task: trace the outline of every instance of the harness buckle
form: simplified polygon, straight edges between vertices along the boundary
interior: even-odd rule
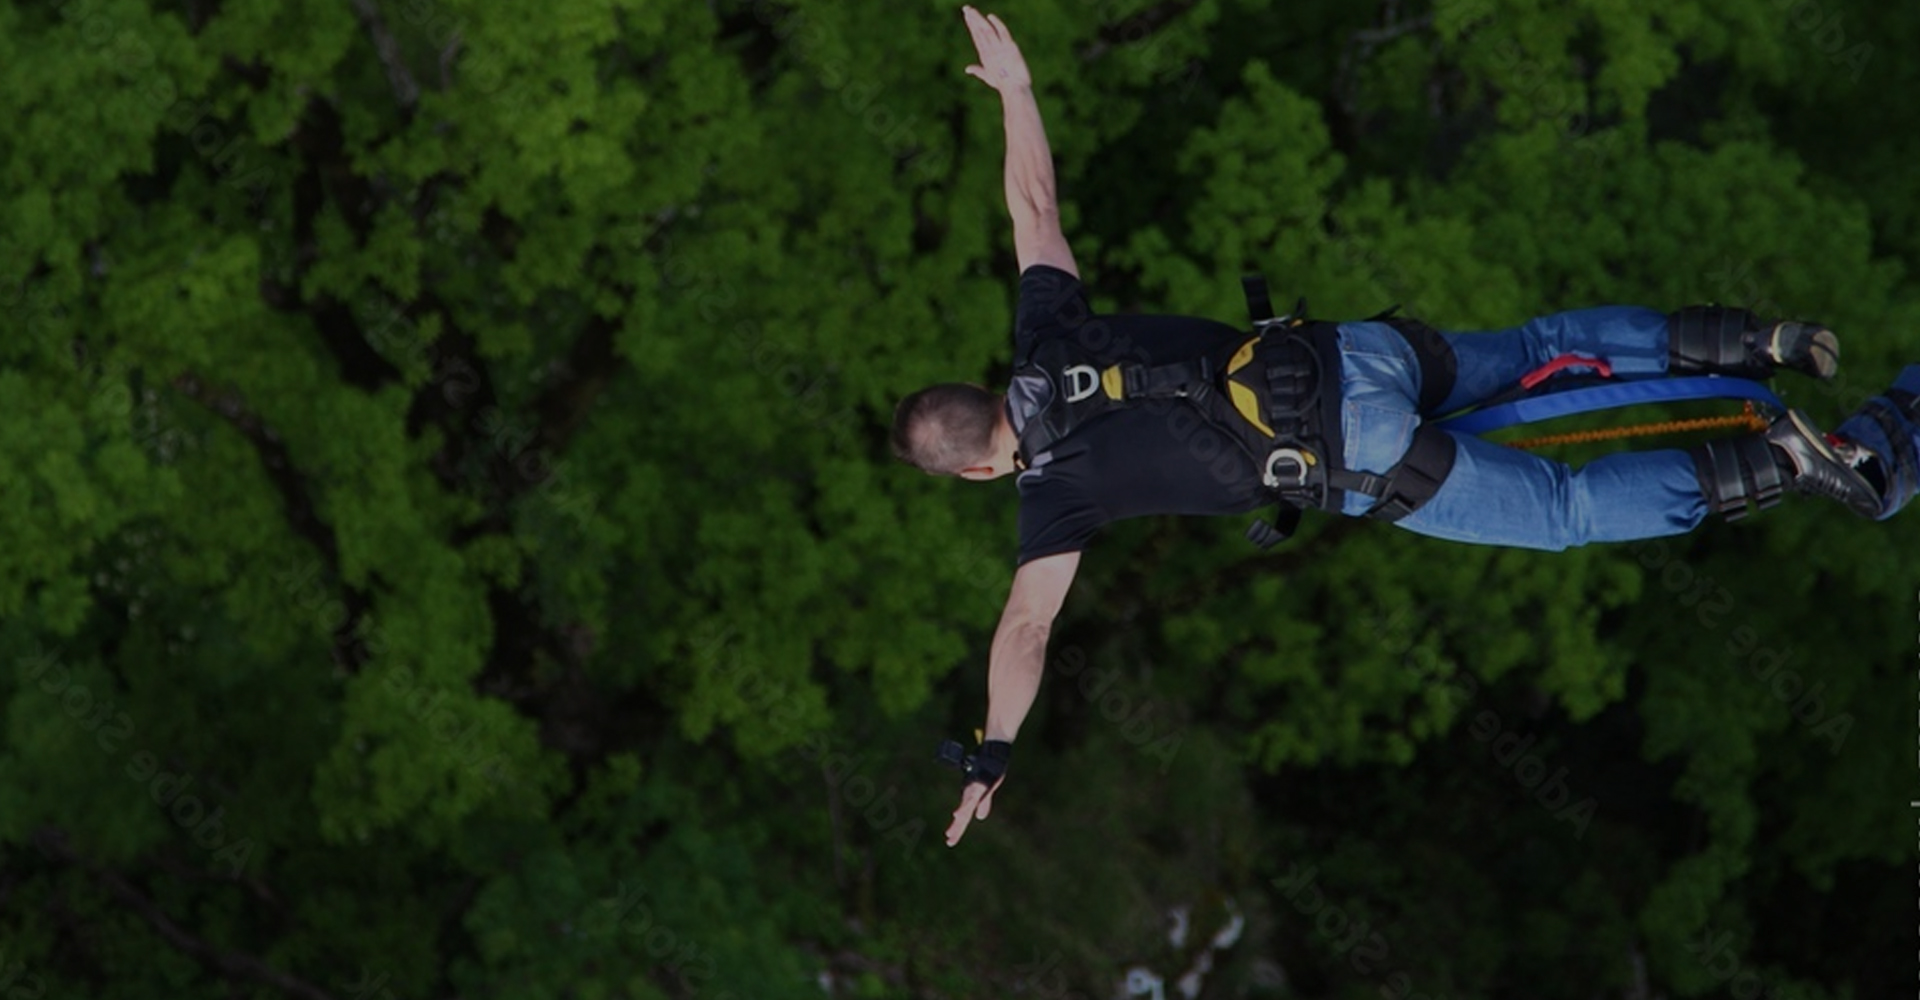
[[[1309,474],[1318,461],[1312,454],[1295,447],[1284,447],[1276,449],[1270,453],[1263,470],[1262,483],[1271,490],[1301,489],[1307,486]]]

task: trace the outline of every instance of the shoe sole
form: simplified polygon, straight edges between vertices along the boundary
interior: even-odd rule
[[[1811,365],[1813,370],[1807,373],[1821,380],[1831,379],[1837,372],[1839,356],[1839,347],[1836,334],[1830,329],[1820,327],[1815,330],[1807,345],[1805,362]],[[1787,327],[1796,324],[1781,323],[1774,326],[1770,340],[1769,353],[1776,359],[1784,358],[1783,334]]]

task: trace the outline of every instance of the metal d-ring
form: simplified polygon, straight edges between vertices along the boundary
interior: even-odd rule
[[[1270,489],[1280,489],[1286,487],[1302,487],[1306,486],[1309,470],[1316,463],[1312,456],[1295,447],[1277,448],[1269,454],[1263,473],[1263,484]],[[1283,482],[1275,467],[1283,460],[1291,460],[1298,471],[1291,474],[1293,482]]]

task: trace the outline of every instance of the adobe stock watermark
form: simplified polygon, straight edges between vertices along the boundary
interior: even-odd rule
[[[513,110],[524,106],[529,97],[527,86],[507,91],[508,78],[500,54],[492,50],[461,53],[465,43],[468,20],[444,11],[436,0],[404,0],[399,5],[402,22],[419,32],[439,54],[439,67],[443,86],[451,86],[452,67],[457,54],[461,82],[471,82],[478,93],[489,100],[499,100],[502,106]]]
[[[1157,722],[1162,710],[1158,702],[1144,697],[1137,702],[1125,689],[1116,685],[1122,671],[1116,666],[1097,667],[1090,670],[1085,652],[1079,646],[1069,646],[1055,654],[1051,669],[1063,678],[1074,682],[1075,689],[1086,701],[1095,706],[1104,720],[1115,725],[1128,747],[1142,748],[1142,756],[1159,761],[1158,773],[1165,776],[1184,741],[1185,730],[1163,730]]]
[[[1392,948],[1386,938],[1365,919],[1355,919],[1345,908],[1334,902],[1317,883],[1317,866],[1302,867],[1291,862],[1289,874],[1275,878],[1270,884],[1301,915],[1310,919],[1312,927],[1336,957],[1344,961],[1358,974],[1369,979],[1375,978],[1392,956]],[[1382,991],[1383,995],[1407,997],[1412,979],[1403,971],[1385,976],[1393,992]],[[1422,994],[1415,994],[1412,1000],[1433,1000]]]
[[[1590,167],[1604,159],[1619,141],[1618,134],[1609,130],[1594,134],[1584,86],[1572,80],[1562,80],[1563,85],[1552,98],[1543,97],[1543,92],[1552,81],[1544,61],[1511,38],[1505,38],[1492,48],[1495,66],[1512,77],[1502,99],[1530,107],[1535,122],[1544,119],[1558,124],[1564,149],[1579,155],[1582,165]],[[1461,40],[1499,20],[1493,0],[1435,0],[1434,15],[1426,20],[1430,24],[1444,19]]]
[[[1100,25],[1102,34],[1115,34],[1113,41],[1102,39],[1080,53],[1082,60],[1096,59],[1116,50],[1121,57],[1139,65],[1153,86],[1165,90],[1177,85],[1176,102],[1184,105],[1193,98],[1204,75],[1204,61],[1197,57],[1175,60],[1164,50],[1171,39],[1182,35],[1192,38],[1202,34],[1193,24],[1191,7],[1167,9],[1172,12],[1165,18],[1145,15],[1160,13],[1159,8],[1143,12],[1131,10],[1125,0],[1080,0],[1082,6],[1094,8],[1084,16],[1085,22]]]
[[[1538,804],[1554,816],[1554,821],[1572,824],[1576,841],[1582,839],[1597,811],[1597,800],[1590,796],[1575,803],[1565,781],[1569,769],[1561,766],[1548,776],[1548,766],[1540,757],[1526,752],[1538,738],[1531,734],[1522,737],[1514,728],[1503,732],[1500,717],[1491,710],[1483,710],[1475,716],[1469,732],[1478,743],[1489,744],[1490,755],[1505,770],[1510,770],[1513,776]]]
[[[818,761],[831,795],[854,810],[864,823],[884,841],[898,845],[902,858],[910,862],[920,857],[917,851],[927,827],[924,819],[916,816],[909,819],[902,815],[897,803],[898,786],[890,783],[883,789],[864,773],[867,763],[866,755],[835,748],[824,736],[817,733],[805,738],[796,751],[801,759],[810,762]]]
[[[1153,366],[1155,357],[1128,332],[1114,329],[1114,315],[1094,313],[1087,301],[1081,281],[1063,273],[1043,270],[1022,278],[1020,323],[1037,336],[1060,336],[1106,364]],[[1247,463],[1257,461],[1245,444],[1184,398],[1165,395],[1147,397],[1127,404],[1154,417],[1166,433],[1217,482],[1238,485],[1247,477]],[[1039,471],[1051,458],[1051,451],[1043,448],[1031,459],[1030,468]],[[1039,378],[1022,374],[1019,378]]]
[[[156,459],[165,463],[178,453],[185,439],[179,428],[163,421],[159,414],[159,393],[148,387],[136,399],[129,379],[139,369],[117,355],[103,357],[97,352],[78,348],[74,343],[57,344],[58,329],[54,322],[61,308],[39,285],[30,284],[21,286],[6,307],[15,318],[15,330],[43,348],[59,352],[63,364],[70,363],[74,374],[93,381],[86,406],[115,418],[131,418],[130,440]]]
[[[1566,782],[1569,769],[1561,766],[1549,773],[1549,765],[1538,756],[1527,752],[1537,740],[1537,734],[1522,734],[1517,727],[1507,727],[1499,713],[1485,708],[1475,715],[1468,731],[1476,742],[1487,745],[1491,759],[1514,778],[1534,801],[1554,817],[1554,821],[1571,824],[1576,841],[1582,839],[1598,809],[1598,800],[1589,796],[1576,801]],[[1468,672],[1441,673],[1437,655],[1416,643],[1408,632],[1417,613],[1403,606],[1391,616],[1377,617],[1375,631],[1383,648],[1403,650],[1400,666],[1424,684],[1445,683],[1444,696],[1455,709],[1461,711],[1480,694],[1480,682]]]
[[[359,980],[351,983],[336,983],[339,989],[346,991],[344,995],[349,1000],[401,1000],[388,985],[391,978],[390,974],[385,972],[376,974],[362,966]]]
[[[225,805],[215,805],[210,811],[200,797],[189,792],[197,777],[185,768],[177,773],[161,770],[159,755],[141,748],[128,757],[122,772],[146,793],[149,799],[199,847],[212,853],[213,860],[227,865],[229,878],[240,878],[254,846],[249,837],[230,844],[224,823]],[[98,699],[88,687],[72,678],[72,671],[55,655],[38,649],[21,664],[26,680],[54,699],[67,716],[91,735],[104,754],[118,754],[121,742],[135,735],[133,719],[109,699]]]
[[[1761,634],[1750,624],[1741,624],[1732,629],[1724,648],[1733,662],[1763,684],[1773,697],[1788,706],[1793,717],[1817,739],[1828,741],[1831,753],[1838,755],[1855,722],[1850,712],[1831,712],[1826,705],[1824,681],[1809,685],[1797,670],[1788,667],[1801,652],[1795,647],[1782,648],[1762,642]],[[1649,539],[1630,543],[1629,551],[1681,608],[1691,610],[1700,626],[1710,632],[1718,631],[1725,615],[1738,606],[1731,591],[1710,575],[1697,572],[1686,560],[1672,557],[1665,539]]]
[[[898,785],[890,783],[884,786],[867,775],[868,756],[837,747],[824,731],[803,728],[804,708],[786,683],[768,679],[762,671],[754,668],[733,639],[739,631],[731,622],[724,628],[715,628],[692,642],[693,651],[708,667],[705,674],[719,678],[747,706],[743,717],[751,718],[758,729],[772,732],[776,741],[793,743],[792,752],[805,762],[818,765],[831,797],[830,810],[846,804],[884,842],[897,844],[904,860],[915,861],[927,827],[923,818],[903,816],[898,804]]]
[[[1799,1000],[1799,992],[1784,989],[1755,970],[1746,967],[1732,947],[1733,935],[1723,930],[1716,935],[1708,924],[1702,927],[1699,940],[1687,945],[1685,950],[1693,957],[1738,1000]]]
[[[1061,967],[1065,955],[1056,950],[1041,958],[1012,967],[1009,971],[1011,995],[1034,1000],[1103,1000],[1083,992],[1071,989],[1065,969]]]
[[[621,880],[615,896],[596,900],[586,911],[562,925],[561,930],[589,939],[616,938],[631,956],[644,956],[656,977],[677,987],[677,995],[711,1000],[746,1000],[727,990],[705,999],[703,991],[720,968],[709,949],[656,918],[645,884]],[[357,981],[336,984],[348,1000],[405,1000],[391,988],[392,974],[361,967]]]
[[[245,135],[228,136],[228,127],[211,116],[211,103],[182,97],[172,77],[156,69],[157,53],[147,38],[118,24],[97,0],[65,0],[57,8],[62,18],[75,25],[85,45],[108,51],[122,70],[142,77],[135,90],[149,109],[160,114],[167,127],[187,137],[193,149],[228,186],[243,188],[257,200],[280,181],[278,170]]]
[[[1447,1000],[1446,995],[1415,991],[1415,977],[1404,969],[1388,970],[1393,950],[1388,940],[1365,919],[1356,918],[1333,900],[1317,883],[1317,866],[1302,867],[1294,862],[1287,876],[1274,879],[1271,885],[1303,916],[1311,919],[1311,927],[1336,957],[1343,960],[1357,975],[1380,983],[1379,994],[1389,1000]]]
[[[1575,156],[1579,168],[1591,169],[1610,160],[1621,140],[1620,133],[1610,129],[1596,132],[1586,107],[1587,97],[1585,85],[1561,78],[1551,97],[1543,96],[1549,85],[1557,81],[1548,74],[1544,62],[1528,52],[1512,39],[1505,39],[1495,47],[1496,63],[1513,75],[1515,82],[1507,98],[1529,107],[1534,121],[1546,120],[1558,126],[1563,150]]]
[[[865,131],[880,140],[891,157],[923,183],[943,178],[951,171],[953,158],[951,148],[944,142],[944,129],[936,124],[929,132],[920,128],[917,114],[900,115],[893,105],[881,99],[883,85],[873,77],[858,76],[846,64],[837,59],[816,60],[832,39],[826,28],[800,11],[765,0],[751,0],[752,14],[761,25],[769,29],[776,40],[788,46],[800,63],[814,66],[819,84],[830,92],[837,92],[837,104],[848,114],[856,117]]]
[[[12,959],[4,951],[0,951],[0,996],[10,1000],[42,1000],[46,995],[45,979],[31,971],[25,962]]]
[[[546,499],[553,509],[577,523],[584,523],[598,512],[597,496],[572,480],[567,461],[555,457],[545,445],[537,445],[538,429],[493,404],[468,418],[468,427],[484,439],[489,453],[505,461],[522,483],[534,487],[533,494]],[[438,388],[443,401],[454,410],[464,410],[469,397],[477,393],[483,384],[481,374],[462,355],[442,353],[435,341],[429,341],[399,304],[377,297],[357,315],[368,343],[390,360],[423,365],[430,371],[429,384]]]
[[[1087,654],[1080,646],[1069,646],[1051,652],[1050,671],[1072,684],[1082,697],[1096,708],[1103,719],[1117,727],[1122,739],[1132,748],[1145,748],[1145,756],[1159,761],[1159,773],[1165,775],[1184,740],[1184,731],[1160,726],[1158,717],[1169,714],[1160,701],[1144,697],[1137,700],[1117,683],[1121,673],[1118,667],[1095,668],[1089,672]],[[954,551],[947,561],[968,583],[967,591],[979,594],[982,606],[1000,606],[1011,578],[999,568],[1007,557],[1000,547],[974,546]]]
[[[1821,0],[1772,0],[1774,6],[1792,26],[1804,34],[1809,42],[1833,64],[1850,70],[1853,83],[1861,80],[1873,55],[1873,44],[1863,41],[1849,47],[1843,12],[1833,10]]]
[[[705,1000],[747,1000],[728,990],[708,997],[704,992],[718,971],[719,965],[709,949],[656,918],[645,884],[620,881],[615,896],[597,900],[586,910],[561,928],[584,938],[617,938],[631,956],[645,956],[657,981],[676,986],[676,995]],[[391,973],[361,967],[357,981],[337,984],[348,1000],[406,1000],[391,989]]]
[[[670,216],[641,221],[628,242],[636,250],[658,241],[659,277],[668,289],[691,300],[701,322],[711,329],[723,329],[717,340],[736,357],[745,361],[757,375],[772,382],[780,394],[796,407],[799,420],[826,431],[834,448],[858,442],[862,425],[858,409],[851,403],[838,404],[825,392],[830,376],[799,350],[777,341],[757,317],[742,318],[723,328],[720,323],[738,303],[745,301],[737,285],[712,269],[701,266],[679,249],[666,229]]]
[[[1360,271],[1387,293],[1393,302],[1404,307],[1410,315],[1419,315],[1418,301],[1403,266],[1396,260],[1371,247],[1362,236],[1340,220],[1338,208],[1333,199],[1323,194],[1311,194],[1297,203],[1294,211],[1303,222],[1295,231],[1306,235],[1314,246],[1336,253],[1347,269]]]
[[[399,701],[408,717],[440,744],[454,748],[466,773],[479,775],[495,790],[513,781],[513,773],[502,752],[482,739],[480,720],[471,718],[463,728],[459,714],[445,703],[447,691],[424,680],[407,667],[387,663],[383,658],[388,649],[385,631],[370,612],[361,618],[351,636],[342,636],[352,619],[344,601],[331,593],[321,580],[321,562],[310,554],[271,577],[295,608],[311,616],[311,621],[333,639],[353,644],[363,655],[361,670],[377,667],[382,672],[381,682]]]
[[[648,887],[637,881],[631,884],[622,879],[614,897],[601,900],[581,921],[581,934],[591,937],[617,937],[631,946],[635,953],[643,952],[654,967],[656,975],[663,975],[678,987],[679,995],[687,997],[703,997],[710,980],[718,973],[718,962],[707,948],[656,918],[652,905],[647,899]],[[735,993],[723,990],[710,1000],[742,1000]]]

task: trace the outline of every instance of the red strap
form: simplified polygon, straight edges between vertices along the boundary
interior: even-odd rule
[[[1574,354],[1563,354],[1522,377],[1520,384],[1523,389],[1530,390],[1546,379],[1566,369],[1574,367],[1591,367],[1600,377],[1612,377],[1611,365],[1603,358],[1590,358]]]

